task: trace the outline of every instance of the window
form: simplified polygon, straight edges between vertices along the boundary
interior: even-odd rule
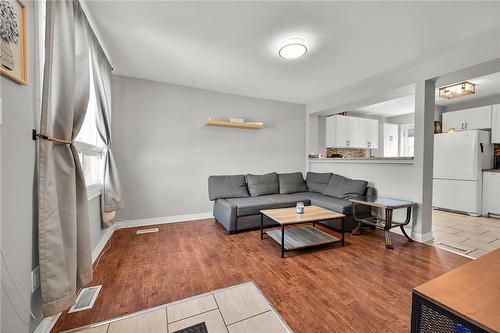
[[[402,156],[407,157],[413,157],[414,155],[414,150],[415,134],[414,125],[412,122],[411,124],[407,124],[401,125],[401,148]]]
[[[90,93],[87,111],[82,127],[75,141],[75,145],[79,153],[79,156],[87,187],[87,192],[90,200],[100,194],[103,174],[104,174],[104,159],[102,155],[104,144],[100,138],[97,129],[97,117],[98,107],[95,93],[95,89],[92,70],[92,66],[89,66],[90,84]],[[39,38],[37,47],[38,55],[38,69],[37,73],[38,95],[37,101],[39,110],[41,107],[41,100],[43,80],[45,45],[46,1],[37,1],[38,38]]]

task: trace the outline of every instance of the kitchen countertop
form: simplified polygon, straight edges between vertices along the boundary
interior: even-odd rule
[[[309,158],[309,162],[313,163],[316,162],[320,162],[325,163],[329,162],[352,163],[393,163],[412,164],[415,158],[411,157],[374,157],[372,158]]]
[[[493,172],[500,173],[500,169],[496,169],[492,168],[494,169],[484,169],[481,171],[486,172]]]

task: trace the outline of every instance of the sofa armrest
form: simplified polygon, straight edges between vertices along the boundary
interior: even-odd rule
[[[225,199],[217,199],[214,204],[213,213],[215,219],[225,227],[229,232],[235,231],[236,227],[237,211],[237,206]]]
[[[376,196],[377,194],[377,192],[375,188],[373,187],[367,187],[366,192],[366,196]]]

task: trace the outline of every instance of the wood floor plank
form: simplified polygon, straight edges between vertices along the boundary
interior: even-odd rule
[[[393,235],[394,250],[385,249],[382,232],[368,232],[358,236],[346,236],[346,247],[329,247],[298,251],[283,260],[280,256],[279,245],[272,239],[260,239],[260,230],[228,235],[222,227],[213,220],[158,225],[159,233],[136,235],[136,228],[117,230],[111,240],[111,247],[102,257],[94,275],[93,284],[102,284],[103,288],[92,309],[71,314],[63,313],[51,332],[58,332],[121,316],[148,308],[253,280],[294,332],[328,333],[337,332],[407,332],[410,321],[412,288],[465,263],[468,259],[431,246],[415,242],[409,244],[403,236]],[[327,232],[338,237],[336,233],[322,227]]]

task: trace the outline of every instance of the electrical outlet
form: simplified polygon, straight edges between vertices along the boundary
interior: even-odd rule
[[[40,270],[38,265],[31,273],[31,279],[32,289],[32,293],[34,293],[40,286]]]

